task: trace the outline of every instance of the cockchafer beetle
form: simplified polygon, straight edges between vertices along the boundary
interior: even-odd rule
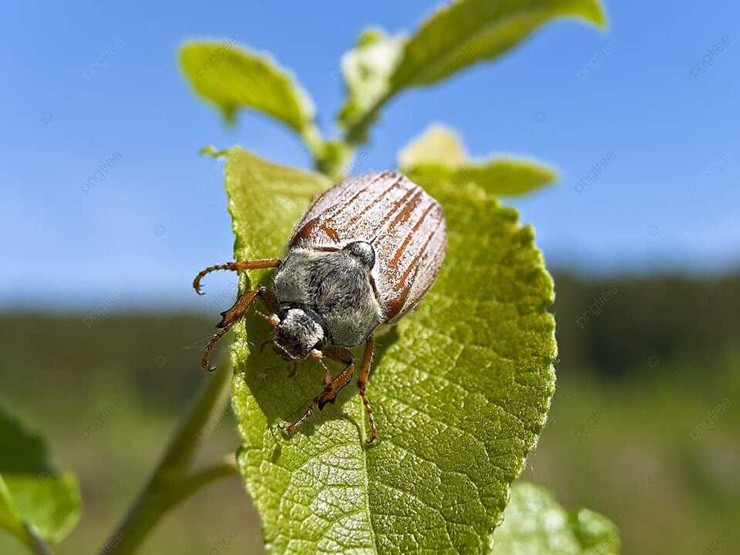
[[[272,289],[262,287],[241,294],[233,306],[224,312],[217,331],[204,350],[201,363],[203,370],[212,371],[208,358],[216,343],[245,313],[255,299],[259,299],[271,313],[264,316],[273,327],[273,348],[284,360],[294,363],[309,356],[320,362],[326,357],[343,363],[345,368],[333,378],[325,364],[324,389],[300,417],[283,429],[289,435],[319,409],[335,401],[337,394],[351,381],[355,368],[354,356],[349,349],[365,343],[357,384],[371,427],[370,442],[378,438],[378,431],[365,390],[374,350],[373,332],[382,324],[393,324],[416,307],[438,275],[446,251],[446,224],[442,207],[420,187],[401,174],[390,171],[344,180],[317,197],[297,225],[288,244],[284,258],[239,261],[211,266],[198,273],[193,283],[196,293],[201,294],[200,282],[205,275],[216,270],[246,270],[276,268]]]

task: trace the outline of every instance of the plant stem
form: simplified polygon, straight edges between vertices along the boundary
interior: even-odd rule
[[[392,95],[391,91],[387,91],[382,97],[377,100],[373,106],[364,113],[360,120],[354,122],[346,131],[342,139],[345,143],[354,147],[358,146],[367,142],[366,135],[369,127],[373,122],[377,116],[379,111],[388,101]]]
[[[32,552],[37,555],[52,555],[52,550],[42,537],[38,535],[31,525],[26,524],[24,527],[26,538],[26,543]]]
[[[314,159],[318,161],[323,157],[323,153],[325,149],[325,142],[320,131],[314,122],[304,128],[301,132],[300,135],[304,143]]]
[[[165,513],[204,486],[218,479],[237,474],[234,462],[218,464],[203,470],[188,474],[200,440],[204,435],[205,428],[216,408],[220,407],[232,373],[228,366],[217,371],[200,390],[190,409],[183,417],[167,449],[150,478],[116,529],[100,550],[101,555],[118,555],[134,553],[146,536],[154,527]]]
[[[354,154],[354,149],[348,145],[338,142],[326,143],[327,146],[326,151],[327,155],[322,158],[314,158],[314,169],[328,177],[335,182],[347,177],[351,168]]]
[[[222,462],[200,470],[187,477],[180,483],[171,500],[171,505],[167,508],[172,508],[205,486],[220,479],[230,477],[238,477],[239,473],[237,467],[235,457],[230,457],[229,459]]]

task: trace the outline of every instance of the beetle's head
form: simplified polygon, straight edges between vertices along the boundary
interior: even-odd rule
[[[305,358],[313,349],[318,347],[325,340],[325,333],[318,316],[314,313],[300,308],[288,308],[280,311],[278,315],[279,323],[274,327],[273,348],[275,352],[281,355],[284,360],[293,361]]]

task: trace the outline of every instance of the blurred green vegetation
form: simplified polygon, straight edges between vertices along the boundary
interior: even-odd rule
[[[587,506],[608,516],[619,526],[625,553],[716,554],[736,552],[736,527],[740,514],[740,275],[713,278],[647,277],[616,277],[589,279],[563,274],[556,276],[557,293],[556,312],[560,350],[558,385],[549,422],[535,453],[529,458],[525,478],[550,488],[563,506]],[[84,312],[68,315],[0,314],[0,329],[4,350],[0,366],[0,397],[28,427],[45,435],[58,465],[79,473],[84,503],[83,521],[57,552],[64,554],[91,553],[99,548],[155,464],[183,407],[200,381],[199,352],[218,318],[192,314],[122,314],[104,317]],[[260,553],[259,521],[238,479],[230,479],[196,495],[164,520],[147,542],[143,553]],[[226,406],[205,446],[203,458],[212,460],[235,449],[238,444],[230,411]],[[0,533],[0,554],[25,552],[14,540]]]

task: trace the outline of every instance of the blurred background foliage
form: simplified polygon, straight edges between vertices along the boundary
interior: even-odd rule
[[[591,277],[556,271],[558,339],[559,343],[558,386],[549,420],[538,447],[528,461],[525,478],[549,488],[565,507],[585,506],[606,515],[619,526],[624,553],[733,553],[740,510],[740,413],[737,406],[740,390],[740,273],[713,277],[645,276]],[[80,478],[85,517],[58,553],[87,553],[92,545],[100,545],[154,465],[174,424],[201,377],[197,368],[198,352],[215,322],[210,305],[203,313],[121,313],[99,316],[89,313],[0,313],[0,332],[5,348],[0,364],[0,398],[31,430],[42,431],[59,467],[75,469]],[[257,516],[236,477],[202,491],[164,519],[144,546],[143,553],[260,553],[262,548]],[[213,458],[238,446],[228,406],[214,424],[202,456]],[[0,535],[0,553],[24,553],[23,548],[7,535]]]

